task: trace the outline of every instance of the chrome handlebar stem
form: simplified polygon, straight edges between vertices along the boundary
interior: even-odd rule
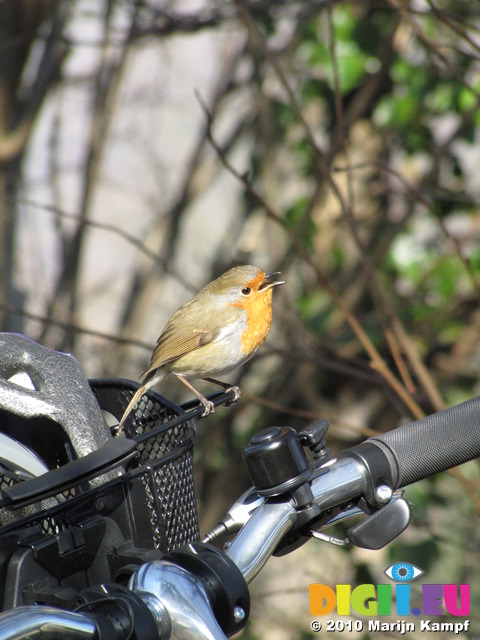
[[[258,573],[275,550],[280,540],[294,527],[297,515],[294,508],[290,502],[276,503],[270,503],[266,502],[254,513],[244,527],[226,550],[226,553],[240,569],[247,583],[251,582]]]
[[[96,632],[96,626],[92,618],[87,614],[75,613],[46,606],[31,605],[22,607],[0,614],[0,640],[32,640],[36,638],[70,638],[74,640],[86,640],[95,638]]]
[[[144,565],[134,573],[130,581],[129,588],[144,600],[156,620],[159,631],[159,640],[171,638],[178,638],[182,640],[225,640],[225,636],[215,617],[206,591],[198,578],[184,569],[168,561],[160,560],[148,563]]]

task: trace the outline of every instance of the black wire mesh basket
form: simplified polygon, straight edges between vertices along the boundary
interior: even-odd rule
[[[199,530],[193,471],[193,445],[195,434],[195,424],[184,411],[156,393],[150,392],[143,396],[125,423],[125,435],[131,446],[119,465],[110,465],[103,469],[97,469],[97,475],[63,487],[61,492],[54,495],[35,495],[30,503],[24,498],[20,508],[15,509],[0,528],[0,540],[21,534],[23,538],[37,540],[81,527],[87,532],[87,524],[97,522],[99,517],[108,518],[109,547],[125,545],[125,540],[136,548],[149,548],[165,552],[199,538]],[[113,416],[112,423],[117,423],[138,386],[131,381],[112,379],[90,380],[90,385],[107,420]],[[8,471],[0,468],[0,489],[6,490],[17,483],[19,478],[9,477]],[[28,486],[28,480],[21,485]]]
[[[126,475],[130,484],[141,483],[141,492],[150,526],[149,534],[155,547],[167,552],[183,544],[199,539],[199,529],[193,469],[193,446],[195,434],[195,424],[183,410],[154,392],[150,392],[143,396],[126,421],[124,430],[127,437],[137,442],[139,455]],[[113,414],[116,418],[120,418],[138,386],[127,381],[95,380],[90,383],[102,409]],[[132,506],[133,516],[139,507]]]

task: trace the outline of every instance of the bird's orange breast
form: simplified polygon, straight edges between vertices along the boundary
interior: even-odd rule
[[[270,330],[272,318],[272,288],[258,293],[251,299],[247,299],[230,303],[233,306],[241,307],[246,313],[246,326],[242,334],[240,342],[242,352],[247,355],[251,355],[259,347],[263,344]]]

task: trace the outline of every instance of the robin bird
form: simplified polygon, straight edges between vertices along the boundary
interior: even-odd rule
[[[280,272],[266,273],[253,266],[245,265],[232,268],[217,279],[209,283],[192,299],[175,312],[167,323],[156,343],[149,367],[142,375],[143,381],[125,410],[119,425],[121,431],[126,419],[142,395],[172,373],[180,380],[198,397],[204,408],[204,416],[214,411],[214,405],[189,382],[188,377],[200,378],[227,388],[230,386],[212,378],[226,373],[249,360],[266,339],[270,329],[272,317],[272,293],[274,287],[285,283],[276,279]],[[234,387],[238,399],[239,389]]]

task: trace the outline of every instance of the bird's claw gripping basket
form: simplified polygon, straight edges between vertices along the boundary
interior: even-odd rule
[[[124,435],[114,438],[108,424],[117,423],[137,387],[123,380],[87,380],[72,356],[49,350],[17,334],[0,334],[0,610],[31,603],[55,604],[66,607],[82,606],[82,591],[95,584],[126,580],[137,565],[199,537],[193,474],[194,424],[182,410],[155,393],[143,397],[127,421]]]

